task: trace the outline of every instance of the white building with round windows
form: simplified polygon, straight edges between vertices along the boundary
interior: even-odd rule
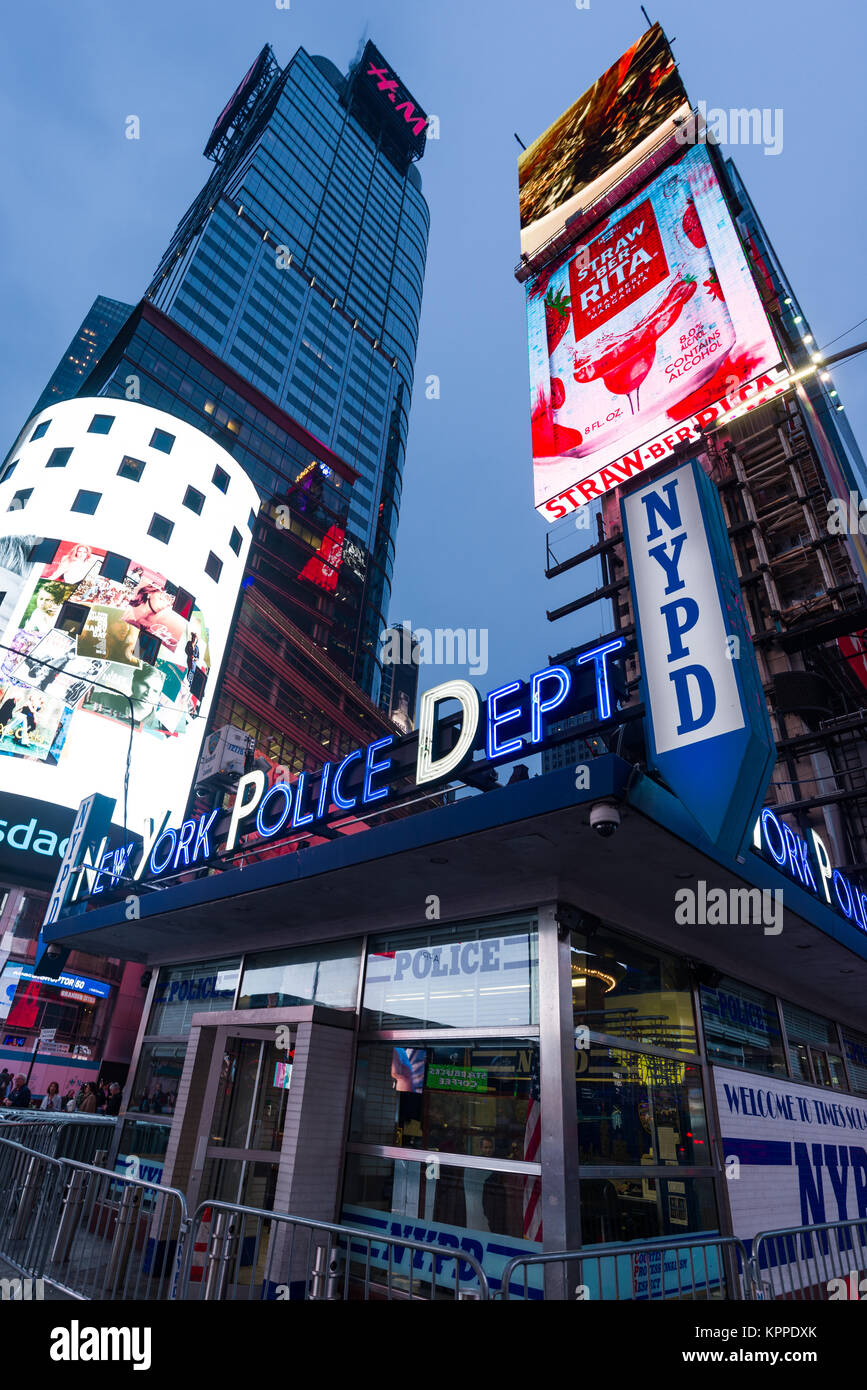
[[[115,822],[124,822],[124,782],[128,766],[126,825],[140,834],[145,819],[181,816],[196,766],[216,679],[226,648],[259,501],[254,484],[226,450],[190,424],[147,405],[106,398],[77,398],[50,407],[31,420],[0,474],[0,791],[72,808],[94,790],[116,798]]]

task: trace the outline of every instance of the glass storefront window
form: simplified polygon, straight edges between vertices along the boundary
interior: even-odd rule
[[[229,959],[161,969],[147,1031],[147,1035],[182,1036],[189,1032],[192,1016],[196,1013],[232,1009],[241,961],[237,956]]]
[[[695,1053],[697,1049],[689,972],[684,962],[626,940],[604,928],[587,935],[573,932],[571,941],[573,1006],[575,1024],[587,1026],[592,1031],[672,1050]]]
[[[117,1172],[158,1184],[163,1182],[164,1161],[170,1133],[170,1126],[139,1119],[124,1121],[115,1167]]]
[[[134,1082],[127,1107],[128,1112],[167,1116],[173,1115],[186,1052],[186,1044],[150,1042],[143,1045]]]
[[[789,1042],[804,1042],[824,1047],[829,1046],[837,1048],[838,1044],[835,1026],[831,1021],[784,1001],[782,1007],[785,1024]]]
[[[816,1081],[824,1086],[839,1090],[846,1090],[845,1074],[842,1059],[839,1055],[819,1051],[811,1048],[811,1053]]]
[[[680,1240],[688,1234],[713,1233],[719,1229],[712,1179],[665,1179],[643,1178],[638,1173],[634,1178],[610,1180],[583,1179],[580,1186],[581,1200],[582,1239],[584,1245],[650,1240],[666,1237]],[[621,1288],[619,1297],[628,1299],[647,1294],[647,1290]],[[646,1280],[647,1274],[639,1262],[633,1273],[640,1279]],[[587,1264],[582,1275],[588,1283],[591,1266]],[[614,1290],[601,1296],[614,1297]]]
[[[854,1092],[860,1095],[867,1095],[867,1037],[846,1029],[843,1029],[843,1040]]]
[[[771,1075],[786,1076],[786,1067],[778,1016],[774,997],[759,990],[726,978],[714,987],[701,986],[701,1004],[707,1056],[709,1060],[721,1065],[748,1069]]]
[[[835,1026],[831,1021],[784,1001],[782,1008],[789,1046],[789,1054],[793,1075],[799,1080],[837,1090],[846,1090],[847,1086],[843,1061],[839,1053],[839,1043]]]
[[[584,1164],[707,1165],[711,1162],[699,1066],[640,1053],[600,1047],[575,1052],[580,1163]]]
[[[289,1006],[315,1003],[337,1009],[355,1011],[361,955],[361,943],[358,939],[326,945],[315,945],[272,951],[246,959],[237,1008],[248,1009]]]
[[[524,1026],[538,1023],[538,947],[536,925],[533,919],[514,919],[485,924],[467,924],[380,937],[371,942],[367,960],[363,1004],[363,1028],[370,1030],[408,1028],[459,1028],[483,1026]]]
[[[539,1202],[540,1176],[530,1173],[516,1173],[427,1162],[351,1154],[347,1158],[341,1222],[376,1233],[401,1235],[442,1247],[444,1257],[465,1250],[478,1259],[494,1291],[499,1288],[503,1268],[512,1256],[540,1253],[541,1223],[531,1217]],[[415,1287],[432,1278],[434,1256],[413,1256],[411,1251],[396,1247],[393,1258],[392,1284],[408,1278],[411,1261]],[[373,1247],[373,1277],[379,1270],[386,1279],[389,1259],[384,1247]],[[443,1268],[440,1259],[437,1275],[442,1288],[454,1283],[454,1266]],[[472,1273],[468,1266],[461,1265],[461,1288],[472,1287]]]
[[[423,1149],[427,1152],[446,1152],[523,1161],[534,1144],[538,1110],[538,1043],[535,1039],[493,1041],[486,1039],[473,1042],[450,1042],[445,1046],[414,1046],[410,1044],[364,1043],[359,1046],[349,1139],[366,1144]]]

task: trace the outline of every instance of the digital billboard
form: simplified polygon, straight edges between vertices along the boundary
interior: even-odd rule
[[[0,630],[0,758],[61,769],[67,743],[93,748],[107,740],[97,736],[103,720],[121,725],[120,739],[147,737],[160,742],[180,738],[197,717],[210,669],[207,616],[196,606],[183,616],[187,596],[163,575],[130,558],[122,579],[105,578],[105,567],[112,556],[103,548],[74,540],[50,541],[32,536],[32,551],[45,555],[47,547],[56,547],[55,557],[46,564],[21,559],[14,579],[19,593],[13,616]],[[60,772],[54,799],[67,801],[66,780]],[[8,781],[0,764],[0,782]]]
[[[206,143],[204,156],[209,158],[231,128],[234,120],[244,108],[246,103],[260,81],[268,66],[271,50],[269,45],[265,45],[243,78],[218,117]]]
[[[372,42],[368,41],[353,75],[347,94],[353,102],[361,104],[375,115],[383,125],[405,148],[412,159],[419,160],[424,153],[428,118],[399,78],[390,67]]]
[[[589,230],[582,245],[571,245],[527,283],[527,299],[535,505],[547,519],[555,520],[668,457],[678,441],[692,441],[709,408],[777,368],[781,357],[705,145],[695,145],[657,175],[632,198]]]
[[[655,24],[520,155],[518,163],[522,254],[531,255],[560,229],[571,214],[587,208],[611,184],[618,181],[669,130],[674,130],[674,116],[686,117],[690,105],[661,25]]]

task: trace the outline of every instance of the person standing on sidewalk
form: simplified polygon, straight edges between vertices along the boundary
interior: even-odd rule
[[[40,1105],[40,1111],[60,1111],[62,1107],[62,1102],[59,1085],[55,1080],[48,1083],[46,1093]]]
[[[22,1074],[15,1077],[14,1086],[2,1103],[4,1107],[11,1108],[29,1109],[31,1102],[31,1091],[27,1085],[25,1076]]]

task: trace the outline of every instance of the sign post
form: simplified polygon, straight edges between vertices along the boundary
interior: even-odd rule
[[[111,827],[111,817],[115,808],[115,800],[95,792],[80,804],[42,924],[33,969],[34,973],[57,978],[61,971],[69,954],[69,948],[52,947],[44,939],[45,928],[57,921],[73,886],[74,872],[82,863],[85,850],[96,843],[105,844]],[[98,869],[99,852],[92,860]]]

